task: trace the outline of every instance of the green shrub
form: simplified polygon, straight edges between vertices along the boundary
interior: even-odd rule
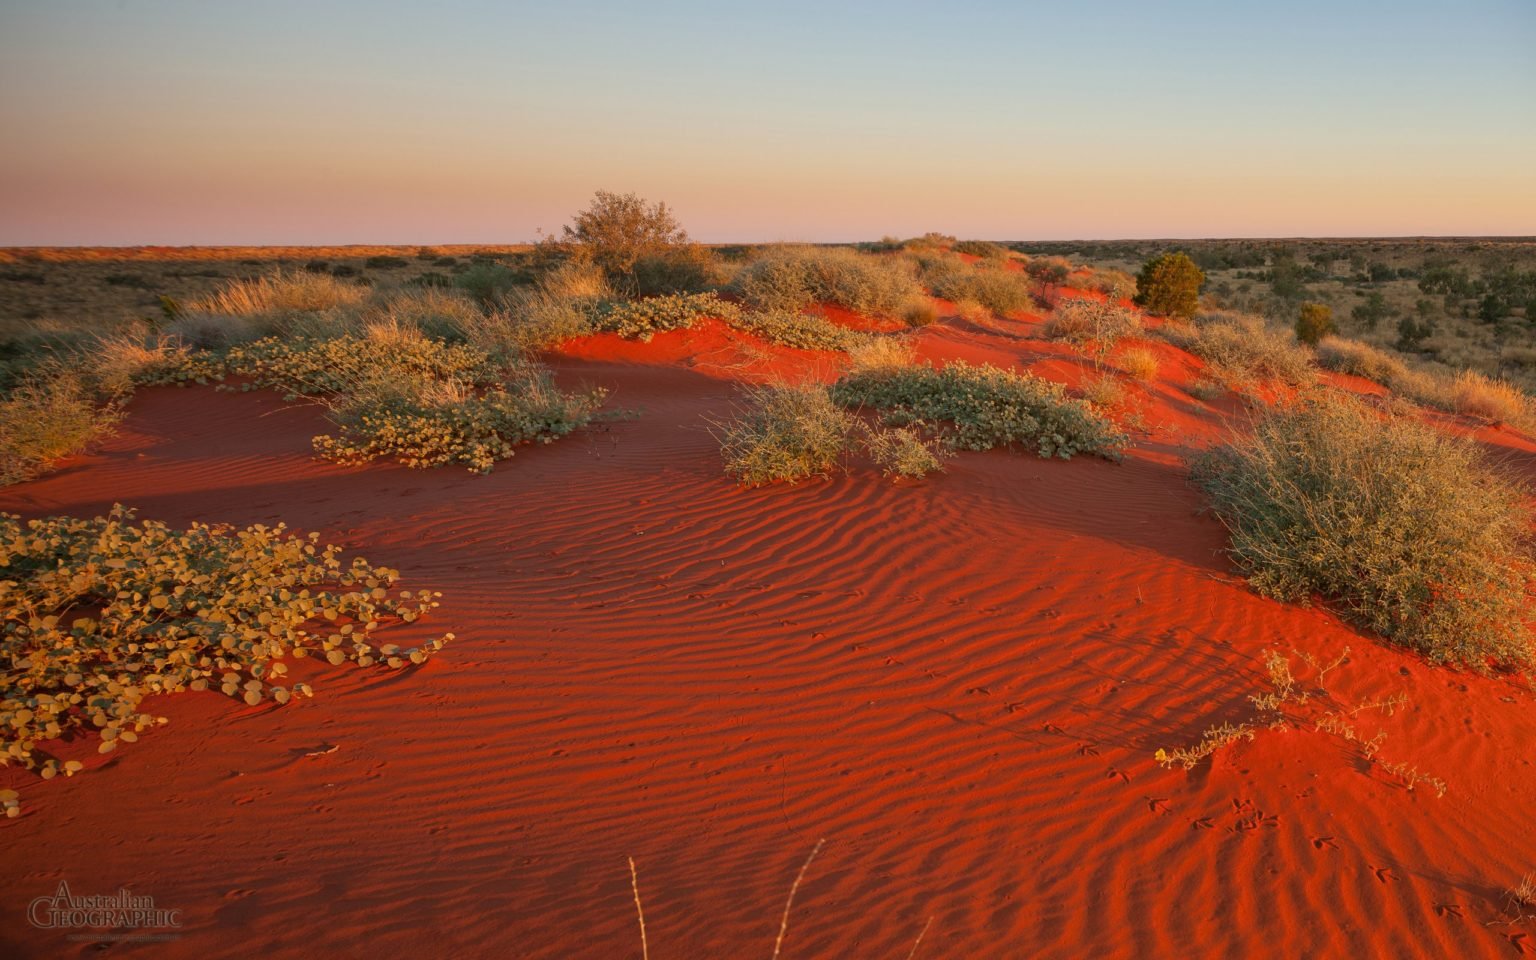
[[[110,432],[121,416],[115,404],[98,402],[79,375],[66,370],[52,369],[38,372],[24,380],[0,401],[0,486],[30,479],[45,471],[60,459],[79,453]]]
[[[648,341],[658,332],[688,328],[698,319],[713,317],[733,323],[739,319],[742,310],[735,304],[721,299],[714,293],[671,294],[630,301],[610,303],[596,314],[593,324],[597,330],[616,333],[623,337]]]
[[[107,754],[163,719],[141,711],[143,699],[158,694],[212,688],[252,705],[310,695],[308,684],[286,682],[286,657],[314,656],[362,665],[421,663],[453,635],[404,650],[390,644],[376,645],[376,630],[393,622],[414,620],[438,606],[437,592],[394,591],[400,573],[356,558],[344,566],[337,547],[321,545],[316,534],[302,538],[289,535],[282,525],[239,530],[197,524],[181,532],[152,521],[134,522],[132,512],[116,505],[108,516],[87,520],[59,517],[27,521],[0,513],[0,697],[0,764],[16,764],[48,777],[82,770],[80,761],[59,762],[43,747],[48,741],[90,735]]]
[[[910,266],[903,260],[888,256],[862,255],[849,248],[822,248],[803,246],[771,246],[739,271],[735,283],[742,295],[755,306],[765,310],[799,311],[818,302],[835,304],[868,316],[895,317],[910,299],[921,292],[911,274]]]
[[[633,193],[619,194],[598,190],[588,208],[576,214],[572,223],[563,229],[564,242],[575,250],[577,255],[596,263],[609,277],[630,292],[636,292],[636,267],[642,259],[668,256],[688,243],[688,236],[664,203],[650,204]]]
[[[1146,262],[1137,278],[1136,304],[1153,315],[1191,318],[1199,308],[1199,294],[1205,280],[1204,272],[1184,253],[1165,253]]]
[[[316,437],[313,444],[320,455],[343,464],[360,464],[383,458],[393,459],[411,468],[426,468],[459,463],[478,473],[489,473],[496,462],[512,457],[516,445],[534,441],[549,443],[588,423],[604,395],[600,391],[584,396],[562,394],[544,371],[527,370],[508,383],[479,389],[464,381],[375,377],[354,385],[330,404],[339,433]]]
[[[1298,340],[1309,345],[1316,345],[1324,337],[1333,333],[1335,329],[1331,308],[1321,303],[1306,302],[1301,304],[1298,318],[1295,325],[1295,332]]]
[[[464,271],[456,275],[455,282],[459,288],[484,307],[492,308],[500,304],[507,295],[522,284],[523,278],[517,273],[500,263],[483,261],[476,261]]]
[[[378,325],[362,336],[346,335],[329,340],[267,338],[230,349],[225,362],[229,373],[250,377],[255,386],[279,389],[291,397],[343,392],[369,379],[487,382],[497,376],[497,367],[486,352],[465,344],[453,344],[427,339],[407,328]]]
[[[830,350],[846,352],[871,338],[870,334],[845,328],[821,316],[788,311],[767,310],[739,312],[727,320],[731,325],[775,344],[809,350]]]
[[[612,292],[602,271],[591,264],[565,263],[544,273],[533,287],[518,289],[504,299],[504,307],[465,325],[464,338],[493,357],[513,356],[526,351],[548,348],[562,341],[594,332],[594,317]]]
[[[634,293],[642,297],[660,294],[699,293],[710,290],[718,284],[721,272],[710,249],[697,244],[683,244],[659,253],[648,254],[637,259],[632,269]]]
[[[852,417],[833,403],[825,387],[814,384],[775,384],[750,388],[747,393],[748,405],[730,422],[718,425],[725,472],[746,486],[758,486],[780,481],[792,483],[807,477],[830,473],[845,453],[855,423]]]
[[[365,261],[365,269],[397,269],[409,266],[409,262],[403,258],[391,255],[377,255],[368,257]]]
[[[1533,650],[1526,626],[1525,585],[1530,569],[1528,542],[1530,518],[1523,504],[1524,491],[1496,474],[1474,443],[1448,436],[1409,418],[1382,420],[1355,403],[1332,397],[1272,412],[1257,424],[1253,434],[1214,452],[1196,470],[1232,536],[1231,552],[1259,591],[1282,600],[1303,601],[1316,593],[1335,602],[1355,621],[1432,659],[1474,667],[1531,665]]]
[[[1112,423],[1086,403],[1069,398],[1061,385],[1024,373],[1002,370],[989,366],[973,367],[957,360],[938,370],[930,366],[889,366],[858,368],[843,376],[831,388],[832,399],[846,407],[869,407],[880,411],[885,422],[895,426],[948,424],[956,447],[978,451],[1015,444],[1033,447],[1041,456],[1067,458],[1082,452],[1117,460],[1128,440]]]

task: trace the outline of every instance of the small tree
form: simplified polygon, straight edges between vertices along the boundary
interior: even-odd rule
[[[1025,267],[1026,274],[1036,282],[1038,288],[1037,295],[1040,300],[1047,305],[1054,305],[1058,289],[1065,281],[1070,274],[1070,266],[1056,257],[1048,259],[1035,259],[1028,262]]]
[[[1425,339],[1434,334],[1436,327],[1434,320],[1425,311],[1421,311],[1417,317],[1410,315],[1402,317],[1397,324],[1399,337],[1397,347],[1401,350],[1417,350]]]
[[[1373,292],[1368,295],[1365,303],[1355,306],[1351,313],[1351,318],[1367,329],[1374,330],[1382,319],[1392,316],[1395,312],[1393,308],[1387,304],[1383,295],[1378,292]]]
[[[598,190],[588,208],[575,215],[573,224],[563,228],[563,240],[574,246],[576,254],[586,256],[599,265],[611,278],[633,286],[635,265],[643,258],[665,255],[688,245],[688,236],[664,203],[649,204],[633,193],[619,194]]]
[[[1134,302],[1150,313],[1163,316],[1187,318],[1192,317],[1199,305],[1199,292],[1205,281],[1204,272],[1184,253],[1165,253],[1146,262],[1137,277],[1137,292]]]
[[[1324,337],[1334,332],[1334,325],[1331,308],[1324,304],[1308,302],[1301,305],[1300,314],[1295,325],[1296,336],[1302,342],[1315,345]]]

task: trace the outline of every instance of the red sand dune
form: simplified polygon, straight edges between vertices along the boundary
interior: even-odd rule
[[[1126,462],[1048,462],[1015,453],[964,454],[926,483],[894,485],[863,469],[828,481],[749,491],[727,482],[703,418],[728,411],[739,379],[784,374],[803,362],[830,377],[831,355],[743,347],[712,324],[643,344],[593,337],[554,359],[562,383],[608,385],[610,407],[640,411],[550,446],[525,449],[491,474],[324,465],[308,455],[321,413],[263,394],[150,388],[136,397],[120,436],[47,478],[0,492],[0,508],[28,515],[100,513],[118,500],[166,522],[285,523],[341,543],[446,595],[440,614],[408,629],[459,638],[426,666],[398,674],[304,663],[316,700],[250,709],[217,694],[181,694],[152,704],[172,722],[69,781],[0,770],[0,785],[22,789],[26,815],[0,825],[0,956],[94,956],[96,948],[26,924],[24,906],[67,880],[78,894],[128,889],[183,912],[180,940],[112,946],[114,957],[638,957],[641,950],[625,856],[634,857],[655,957],[768,956],[794,873],[820,837],[828,840],[799,888],[783,951],[791,957],[904,957],[931,916],[918,957],[1503,957],[1536,948],[1526,926],[1496,926],[1505,889],[1536,864],[1533,696],[1524,685],[1438,669],[1358,634],[1324,612],[1274,603],[1251,594],[1223,556],[1224,532],[1187,481],[1183,458],[1223,433],[1229,416],[1183,393],[1199,362],[1165,346],[1162,379],[1132,388],[1147,425]],[[1409,706],[1361,726],[1389,734],[1381,752],[1447,781],[1448,794],[1409,790],[1324,733],[1267,730],[1188,773],[1156,766],[1154,750],[1193,743],[1208,724],[1245,719],[1266,647],[1331,658],[1353,649],[1329,685],[1344,703],[1405,692]],[[924,356],[1018,364],[1071,380],[1088,361],[1028,336],[1034,318],[983,329],[937,324],[920,336]],[[1530,444],[1505,452],[1534,475]]]

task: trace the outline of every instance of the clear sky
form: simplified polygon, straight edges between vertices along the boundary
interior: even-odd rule
[[[1143,0],[971,2],[704,2],[199,0],[0,0],[0,245],[518,242],[558,228],[600,188],[667,201],[698,240],[846,240],[927,232],[1000,239],[1313,235],[1536,234],[1536,0]]]

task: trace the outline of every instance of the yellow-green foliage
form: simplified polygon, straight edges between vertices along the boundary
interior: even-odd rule
[[[1029,283],[1024,275],[1005,269],[1000,263],[985,261],[972,265],[951,254],[937,253],[917,257],[919,278],[936,296],[958,303],[971,301],[1001,315],[1027,307],[1033,302]]]
[[[484,381],[495,376],[496,368],[488,354],[468,345],[431,340],[404,328],[376,326],[363,336],[349,334],[330,339],[268,338],[229,349],[225,362],[229,373],[250,377],[255,386],[280,389],[291,397],[341,392],[364,380],[387,379]]]
[[[649,341],[656,332],[688,328],[698,319],[713,317],[732,322],[740,317],[741,309],[735,304],[721,299],[713,292],[688,294],[669,294],[630,301],[612,303],[598,313],[594,325],[597,329],[614,333],[627,338]]]
[[[1524,424],[1527,418],[1527,399],[1523,392],[1505,381],[1491,378],[1470,370],[1465,370],[1456,376],[1451,385],[1452,406],[1456,412],[1498,423]]]
[[[871,334],[848,329],[817,315],[781,310],[742,311],[727,320],[731,325],[776,344],[803,349],[820,350],[848,351],[873,338]]]
[[[853,249],[837,247],[775,246],[766,248],[739,272],[735,282],[742,295],[755,306],[768,310],[798,311],[816,303],[832,303],[870,316],[895,317],[913,297],[921,293],[907,261],[894,257],[859,253]]]
[[[828,474],[843,456],[855,425],[852,417],[833,403],[826,388],[818,384],[772,384],[748,389],[746,405],[735,419],[720,426],[719,438],[726,472],[747,487],[778,482],[794,482],[807,477]]]
[[[80,376],[67,370],[40,371],[23,381],[0,401],[0,486],[32,478],[47,470],[56,460],[80,452],[109,432],[121,416],[114,403],[99,403],[86,387]]]
[[[1164,339],[1205,359],[1212,368],[1212,373],[1225,380],[1274,378],[1293,385],[1305,385],[1316,381],[1316,372],[1310,352],[1297,344],[1291,332],[1269,328],[1261,317],[1225,312],[1200,314],[1194,326],[1166,324],[1156,331]]]
[[[393,459],[414,469],[459,463],[478,473],[489,473],[496,462],[513,457],[515,445],[535,441],[548,444],[587,424],[604,396],[601,390],[580,397],[559,392],[546,372],[530,368],[514,373],[511,382],[480,389],[465,381],[420,379],[375,379],[359,384],[332,403],[333,419],[339,427],[338,434],[315,437],[315,450],[324,457],[343,463],[359,464],[382,458]]]
[[[299,271],[230,282],[212,295],[185,303],[171,324],[170,331],[204,347],[222,346],[271,335],[298,333],[313,335],[350,329],[370,292],[368,288],[325,274]]]
[[[1150,381],[1158,374],[1160,363],[1157,353],[1150,348],[1137,346],[1126,349],[1119,355],[1118,364],[1133,380]]]
[[[957,448],[979,450],[1016,444],[1033,447],[1041,456],[1068,459],[1077,453],[1089,453],[1116,460],[1128,441],[1125,435],[1089,403],[1069,398],[1061,385],[1029,374],[955,361],[938,370],[926,365],[857,367],[834,383],[830,394],[837,404],[852,408],[874,408],[891,425],[944,425]]]
[[[1475,443],[1444,434],[1411,418],[1384,419],[1347,398],[1324,395],[1293,408],[1275,410],[1257,423],[1252,434],[1217,450],[1196,471],[1232,535],[1231,552],[1259,591],[1280,599],[1304,601],[1315,594],[1328,598],[1359,623],[1434,660],[1472,666],[1529,666],[1533,660],[1532,639],[1526,627],[1526,580],[1532,570],[1528,542],[1531,521],[1520,487],[1498,474]]]
[[[424,661],[453,635],[406,649],[378,642],[376,632],[391,623],[414,620],[438,605],[436,592],[395,591],[399,572],[355,558],[343,564],[338,547],[322,545],[317,535],[294,537],[281,525],[240,530],[196,524],[182,532],[153,521],[136,522],[130,510],[117,505],[107,517],[30,520],[0,513],[0,764],[17,764],[47,777],[79,771],[79,762],[63,764],[49,754],[46,742],[87,733],[99,740],[98,751],[107,754],[163,719],[141,711],[141,701],[151,694],[215,689],[252,705],[310,695],[308,684],[288,682],[286,659],[317,656],[338,664],[403,666]]]

